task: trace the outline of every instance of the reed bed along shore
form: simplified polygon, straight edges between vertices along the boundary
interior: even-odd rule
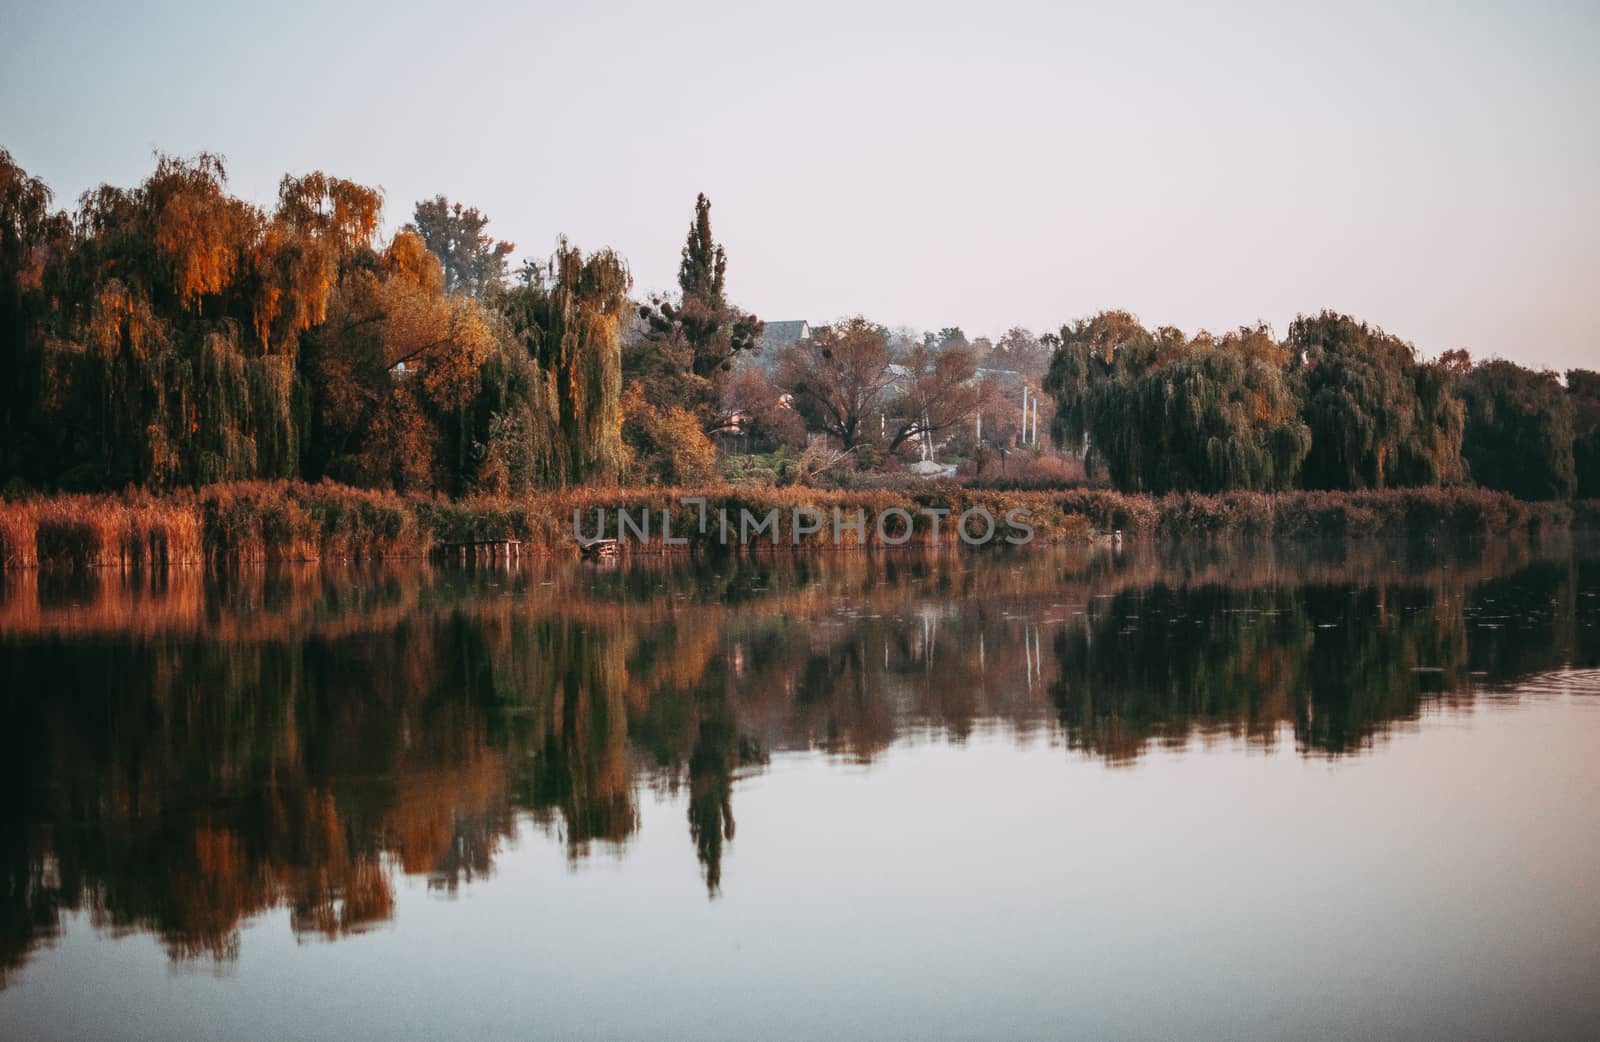
[[[716,519],[702,531],[700,498],[710,519],[727,515],[737,537],[742,512],[763,519],[776,510],[776,529],[752,541],[752,548],[799,545],[813,548],[868,547],[882,543],[873,519],[895,509],[912,516],[911,543],[931,542],[935,511],[945,511],[943,539],[954,544],[950,524],[965,511],[980,507],[1002,524],[1010,511],[1024,511],[1035,543],[1087,542],[1114,534],[1136,540],[1230,536],[1367,538],[1381,535],[1470,536],[1600,524],[1600,503],[1527,503],[1501,493],[1470,489],[1145,496],[1090,489],[1001,491],[934,482],[896,490],[822,490],[798,487],[594,488],[556,490],[521,499],[448,499],[298,482],[243,482],[169,494],[71,495],[0,502],[0,567],[10,570],[44,567],[137,569],[181,564],[423,557],[442,546],[516,539],[524,554],[576,554],[575,510],[585,536],[618,536],[618,510],[652,518],[652,538],[629,549],[646,552],[724,549]],[[795,511],[809,509],[824,519],[820,532],[804,532],[795,540]],[[835,511],[848,520],[865,513],[865,530],[834,529]],[[668,546],[661,540],[662,511],[670,512],[672,538],[688,540]],[[886,528],[895,540],[904,535],[899,515]],[[1009,531],[1003,527],[991,545],[1002,545]]]

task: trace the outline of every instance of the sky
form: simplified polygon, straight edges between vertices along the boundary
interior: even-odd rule
[[[1600,4],[1301,5],[806,2],[426,4],[93,4],[0,0],[0,147],[53,187],[63,207],[100,182],[131,186],[151,171],[153,152],[223,154],[235,193],[268,204],[282,175],[319,170],[384,188],[389,227],[405,222],[415,201],[440,193],[483,210],[520,257],[546,257],[562,233],[584,249],[612,246],[628,259],[639,292],[671,289],[697,192],[712,199],[714,231],[727,248],[731,298],[764,318],[822,321],[859,313],[889,325],[997,336],[1015,324],[1041,332],[1106,308],[1127,308],[1148,324],[1217,331],[1265,320],[1281,335],[1295,315],[1332,307],[1411,340],[1426,357],[1454,347],[1557,369],[1600,362]]]

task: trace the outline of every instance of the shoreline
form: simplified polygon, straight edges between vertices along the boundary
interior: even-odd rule
[[[980,552],[1008,544],[964,545],[945,527],[940,540],[931,529],[942,520],[947,527],[967,510],[984,511],[1001,520],[1011,511],[1026,511],[1033,545],[1085,544],[1119,536],[1129,540],[1224,539],[1235,536],[1362,539],[1386,536],[1468,537],[1600,526],[1600,500],[1531,502],[1480,489],[1399,489],[1375,491],[1140,495],[1084,487],[1047,491],[996,491],[943,482],[871,491],[728,485],[688,488],[571,488],[506,499],[442,497],[367,490],[334,483],[236,482],[171,493],[73,494],[0,502],[0,571],[103,568],[150,569],[176,565],[431,558],[448,545],[515,541],[520,557],[578,556],[573,511],[581,512],[585,537],[617,538],[617,511],[670,517],[675,542],[622,540],[625,555],[723,554],[949,547]],[[729,546],[699,527],[701,499],[711,515],[778,517],[768,542]],[[828,517],[859,512],[868,519],[863,530],[814,530],[798,522],[808,511]],[[912,517],[911,531],[892,530],[899,542],[881,539],[871,519],[887,513]],[[605,512],[605,523],[594,529],[597,510]]]

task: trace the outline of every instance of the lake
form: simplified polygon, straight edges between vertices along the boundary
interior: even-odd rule
[[[11,574],[0,580],[0,800],[0,1038],[1249,1038],[1595,1038],[1600,1007],[1600,543],[1568,537],[1447,548],[1423,542],[824,555],[727,561],[526,562],[476,569],[403,564],[132,575]]]

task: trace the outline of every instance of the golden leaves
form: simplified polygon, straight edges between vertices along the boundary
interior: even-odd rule
[[[443,269],[437,258],[427,247],[419,235],[403,229],[395,235],[383,257],[384,270],[391,276],[406,280],[427,295],[437,296],[443,293],[444,283]]]
[[[159,257],[170,272],[171,284],[180,308],[188,308],[201,296],[219,294],[232,282],[242,258],[260,228],[261,213],[242,201],[225,196],[219,189],[203,193],[185,192],[172,194],[155,214],[152,240]]]
[[[141,361],[148,357],[156,345],[165,341],[165,327],[144,296],[134,293],[122,280],[112,279],[99,286],[91,304],[88,320],[83,330],[86,345],[92,353],[103,359],[114,358],[125,350]]]

